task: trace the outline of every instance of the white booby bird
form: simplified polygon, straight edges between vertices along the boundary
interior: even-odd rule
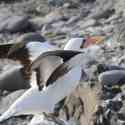
[[[81,52],[69,51],[58,50],[56,51],[48,52],[44,53],[39,57],[37,61],[32,64],[32,69],[37,71],[37,68],[39,68],[41,64],[43,59],[51,57],[52,58],[53,57],[56,62],[61,62],[59,66],[55,67],[55,70],[52,69],[52,72],[49,78],[47,78],[46,82],[46,87],[43,88],[43,84],[42,82],[38,83],[33,83],[31,88],[26,91],[22,96],[13,103],[10,107],[0,118],[0,122],[9,118],[13,116],[16,116],[30,114],[40,114],[44,112],[47,113],[53,113],[54,109],[56,104],[71,93],[77,86],[78,85],[81,78],[82,70],[82,66],[81,68],[82,62],[83,59],[84,61],[84,54],[79,53]]]

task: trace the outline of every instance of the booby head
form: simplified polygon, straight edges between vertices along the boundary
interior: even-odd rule
[[[59,65],[54,67],[56,68],[53,70],[52,68],[52,72],[48,79],[47,77],[46,85],[45,89],[39,89],[40,84],[44,84],[41,82],[42,83],[37,83],[37,86],[33,86],[29,89],[20,97],[13,103],[10,107],[0,118],[0,122],[9,118],[13,116],[23,115],[30,114],[40,114],[44,112],[47,113],[52,113],[56,104],[67,96],[72,93],[79,83],[81,76],[82,72],[81,65],[77,65],[74,62],[75,59],[72,58],[74,58],[78,59],[81,54],[75,52],[74,55],[67,57],[69,58],[64,60],[66,61],[59,63],[61,64],[57,63]],[[61,52],[61,55],[58,51],[58,54],[55,54],[50,52],[39,58],[43,58],[41,60],[47,56],[49,58],[50,56],[52,60],[52,56],[56,62],[59,60],[63,60],[63,56],[66,55],[71,55],[66,53],[64,50],[65,54]],[[37,64],[32,68],[36,68],[34,70],[39,67],[39,65],[43,65],[43,64],[35,62]],[[46,67],[45,67],[43,71],[46,70]],[[71,51],[67,51],[68,53]],[[41,75],[40,73],[39,77]],[[39,59],[38,62],[40,61]],[[33,71],[36,72],[38,71]],[[38,67],[37,66],[38,63]]]
[[[89,47],[91,45],[101,43],[104,39],[104,37],[102,36],[78,36],[71,38],[66,45],[65,44],[64,50],[78,50]]]

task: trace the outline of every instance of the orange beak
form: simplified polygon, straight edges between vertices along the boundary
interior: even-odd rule
[[[90,36],[86,38],[86,42],[84,44],[84,48],[86,48],[91,45],[95,44],[99,44],[103,42],[105,38],[104,36]]]

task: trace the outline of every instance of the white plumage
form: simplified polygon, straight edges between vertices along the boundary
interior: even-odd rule
[[[30,59],[33,61],[41,54],[48,51],[53,50],[55,50],[60,49],[58,47],[50,44],[51,43],[45,42],[40,42],[32,41],[26,44],[26,49],[27,47],[30,54]]]

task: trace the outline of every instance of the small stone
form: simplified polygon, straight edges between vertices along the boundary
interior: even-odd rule
[[[64,2],[64,0],[47,0],[49,5],[52,6],[57,6],[55,7],[63,6]]]
[[[56,27],[60,28],[64,26],[65,22],[63,21],[59,21],[54,23],[51,25],[55,28],[58,28]]]
[[[94,26],[96,24],[96,20],[92,19],[91,19],[84,21],[80,21],[77,25],[81,26],[79,27],[81,28],[85,28]]]
[[[117,70],[125,70],[125,68],[118,65],[112,65],[108,64],[110,65],[106,64],[99,64],[98,63],[97,68],[98,73],[101,73],[106,71]]]
[[[21,72],[21,66],[12,66],[12,67],[7,69],[7,70],[0,74],[0,90],[4,91],[5,90],[9,91],[13,91],[21,89],[29,88],[29,86],[30,88],[29,81],[25,79]]]
[[[113,31],[114,26],[112,25],[105,25],[102,30],[106,33],[114,32]]]
[[[7,110],[12,103],[26,91],[27,90],[19,90],[17,91],[16,91],[12,93],[7,95],[8,96],[1,97],[0,104],[0,114],[1,114]]]
[[[90,27],[89,27],[85,29],[85,31],[90,33],[92,35],[104,35],[104,33],[101,26],[97,26],[93,27],[94,26]]]
[[[113,70],[111,71],[107,71],[100,74],[98,78],[99,82],[103,85],[113,86],[114,85],[118,85],[119,86],[124,84],[125,82],[125,70]]]
[[[34,29],[41,29],[45,22],[44,23],[44,18],[40,17],[38,17],[30,19],[30,23],[31,23]]]
[[[52,23],[56,21],[58,21],[64,18],[64,15],[62,11],[60,10],[62,9],[55,9],[55,10],[46,15],[44,18],[45,23]]]
[[[11,16],[5,15],[1,17],[0,18],[0,32],[8,32],[12,33],[25,31],[29,25],[30,25],[28,21],[29,17],[27,16],[21,16],[15,15]]]
[[[119,111],[122,106],[123,105],[121,101],[115,100],[116,101],[113,100],[109,101],[109,102],[107,106],[107,108],[111,110],[116,112]]]
[[[66,23],[66,24],[70,24],[75,23],[80,19],[80,16],[72,16]]]

